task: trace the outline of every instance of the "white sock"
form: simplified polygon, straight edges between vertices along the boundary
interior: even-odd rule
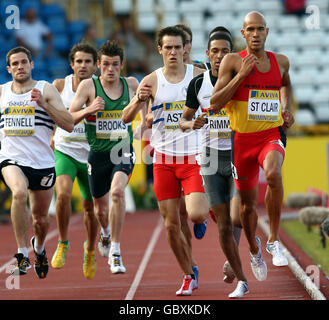
[[[111,242],[110,255],[110,256],[114,254],[115,255],[120,255],[121,251],[120,253],[120,242]]]
[[[27,247],[22,247],[24,248],[18,248],[18,253],[22,253],[24,257],[28,257],[28,251]]]
[[[102,235],[106,237],[110,236],[110,226],[109,225],[104,229],[105,228],[101,227],[101,233],[104,234]]]

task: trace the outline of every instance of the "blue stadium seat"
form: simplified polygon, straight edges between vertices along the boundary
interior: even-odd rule
[[[54,50],[60,52],[65,52],[70,50],[70,43],[69,36],[66,34],[68,33],[55,33],[53,36],[53,40]]]
[[[69,63],[67,59],[59,58],[54,58],[56,57],[52,58],[47,61],[48,65],[48,69],[51,76],[56,78],[61,76],[63,75],[67,75],[69,71]]]
[[[33,79],[38,80],[45,80],[49,82],[53,82],[52,81],[51,75],[46,71],[42,71],[34,70],[32,72]]]
[[[62,33],[66,32],[67,28],[66,27],[66,18],[65,16],[61,16],[58,15],[54,16],[50,16],[46,21],[47,26],[49,27],[53,34],[54,33]]]
[[[34,64],[34,71],[41,72],[47,72],[48,70],[48,66],[47,62],[43,59],[39,58],[35,58],[34,60],[33,58]]]
[[[38,14],[39,15],[41,5],[40,0],[21,0],[19,7],[20,8],[20,12],[21,16],[24,16],[27,9],[30,8],[34,8]]]
[[[61,16],[65,16],[65,11],[63,7],[59,4],[51,3],[53,4],[46,4],[41,6],[40,11],[40,15],[41,15],[43,19],[47,20],[50,16],[54,16],[56,15]]]
[[[70,34],[74,34],[78,33],[79,34],[83,34],[85,31],[87,24],[86,22],[81,20],[76,20],[78,21],[73,21],[68,23],[67,26],[67,30]]]

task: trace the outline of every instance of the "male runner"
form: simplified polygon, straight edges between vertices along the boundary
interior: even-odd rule
[[[282,126],[289,128],[295,120],[289,110],[291,102],[291,85],[289,75],[289,61],[286,56],[265,51],[265,42],[269,30],[266,26],[265,18],[261,13],[254,11],[246,14],[241,32],[246,41],[246,49],[241,52],[226,55],[221,64],[211,100],[211,109],[216,113],[228,103],[227,109],[230,121],[230,126],[233,131],[232,160],[233,177],[241,199],[240,214],[241,221],[249,244],[251,264],[254,275],[260,281],[265,280],[267,276],[267,266],[262,257],[260,239],[256,237],[257,217],[256,211],[258,196],[258,184],[259,166],[263,167],[268,185],[265,197],[266,206],[270,222],[270,233],[266,249],[273,256],[272,263],[277,266],[286,266],[288,262],[281,249],[278,239],[278,234],[283,196],[281,169],[284,158],[286,137]]]
[[[81,82],[70,108],[76,124],[84,119],[86,130],[86,134],[90,147],[88,159],[88,176],[95,207],[95,213],[101,226],[101,235],[98,246],[101,254],[108,257],[111,273],[125,273],[126,269],[122,262],[120,243],[125,217],[125,189],[134,167],[135,155],[132,145],[133,138],[131,124],[125,124],[121,121],[122,111],[134,95],[138,86],[138,80],[133,77],[121,77],[120,73],[124,66],[124,56],[123,51],[116,42],[106,41],[100,48],[98,52],[99,59],[97,63],[101,73],[98,78],[86,79]],[[109,191],[112,198],[111,205],[109,209]]]
[[[230,202],[235,192],[230,163],[231,159],[231,147],[229,123],[225,109],[216,114],[208,111],[212,91],[217,79],[218,71],[222,58],[232,50],[232,39],[229,34],[219,33],[215,33],[208,41],[208,48],[206,52],[211,64],[211,69],[197,76],[190,82],[187,93],[186,105],[180,120],[180,128],[184,131],[191,129],[196,130],[202,128],[203,138],[202,140],[203,150],[201,158],[201,171],[204,183],[205,190],[212,210],[217,222],[219,235],[219,241],[224,253],[238,278],[238,285],[235,291],[228,295],[231,298],[242,298],[248,291],[248,283],[243,273],[237,245],[240,237],[240,232],[234,235],[237,239],[233,237],[233,228],[230,216]],[[192,120],[196,112],[200,107],[203,113],[194,120]],[[232,211],[239,207],[232,203]],[[235,202],[238,201],[238,196],[234,195]]]
[[[74,180],[77,178],[78,183],[81,194],[84,213],[84,221],[87,233],[87,239],[84,245],[84,251],[83,272],[86,278],[90,279],[94,277],[96,270],[95,239],[97,235],[98,223],[94,213],[93,203],[88,180],[87,165],[88,153],[90,149],[86,139],[83,120],[75,126],[73,131],[69,133],[64,130],[57,128],[52,142],[54,146],[56,178],[56,214],[59,237],[58,245],[51,262],[52,268],[62,268],[65,264],[67,252],[69,248],[68,227],[71,214],[71,199]],[[65,107],[69,108],[73,100],[78,87],[81,81],[85,79],[91,78],[96,68],[97,52],[93,47],[85,43],[78,43],[71,48],[69,55],[70,63],[73,73],[62,79],[56,79],[53,83],[60,93]]]
[[[195,155],[199,153],[200,136],[196,130],[185,134],[179,130],[178,122],[185,104],[186,92],[190,79],[204,71],[189,64],[185,65],[183,61],[185,35],[183,31],[175,27],[168,27],[160,30],[158,34],[158,51],[162,55],[164,66],[158,69],[145,77],[140,84],[137,91],[137,95],[123,111],[123,121],[127,123],[133,120],[140,109],[150,100],[153,117],[151,144],[155,148],[154,171],[154,187],[160,211],[163,216],[169,244],[184,274],[183,284],[175,295],[191,295],[193,290],[198,286],[192,267],[191,251],[184,234],[181,229],[181,224],[179,211],[182,187],[184,192],[187,212],[190,219],[195,223],[202,223],[208,215],[209,207],[204,191],[200,174],[200,166],[196,163]]]
[[[54,155],[49,143],[52,132],[56,123],[62,129],[72,132],[74,123],[72,117],[66,109],[56,88],[51,84],[45,81],[36,81],[32,79],[32,70],[34,65],[30,51],[23,47],[17,47],[10,50],[6,55],[7,69],[13,80],[0,86],[0,100],[1,114],[0,127],[1,137],[0,166],[1,178],[12,192],[11,217],[18,249],[18,253],[14,255],[17,260],[16,266],[12,272],[16,274],[24,275],[31,266],[28,256],[29,219],[27,202],[29,197],[29,202],[32,218],[34,235],[31,239],[31,244],[35,254],[34,270],[39,278],[46,278],[48,271],[48,261],[44,245],[49,226],[48,211],[53,193],[53,186],[56,181]]]

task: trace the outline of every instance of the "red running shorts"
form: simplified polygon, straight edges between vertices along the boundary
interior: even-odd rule
[[[163,154],[156,153],[156,159],[153,165],[154,187],[156,197],[158,201],[177,198],[180,198],[183,190],[184,194],[187,195],[193,192],[200,192],[204,193],[203,182],[200,173],[200,167],[195,158],[195,155],[191,156],[179,157],[167,156]]]
[[[240,133],[236,132],[232,133],[232,172],[237,189],[243,191],[252,189],[257,185],[259,176],[259,166],[263,167],[263,162],[266,156],[270,151],[275,150],[281,153],[284,159],[285,153],[285,145],[286,137],[280,126],[276,128],[272,128],[264,131],[249,133]]]

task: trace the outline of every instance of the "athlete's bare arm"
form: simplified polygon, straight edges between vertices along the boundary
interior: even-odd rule
[[[55,79],[53,82],[53,84],[57,89],[60,94],[61,94],[64,88],[65,83],[65,79]]]
[[[207,112],[202,112],[202,114],[198,116],[195,120],[192,120],[194,115],[197,110],[198,109],[190,108],[186,106],[185,105],[183,112],[183,113],[180,119],[179,124],[180,129],[183,131],[190,129],[195,130],[195,129],[199,129],[203,127],[207,120],[206,118]]]
[[[257,57],[253,54],[249,54],[242,59],[241,56],[236,53],[226,54],[222,61],[218,73],[218,79],[213,90],[212,96],[210,100],[210,109],[217,112],[227,104],[231,99],[237,89],[243,80],[250,72],[257,61]],[[233,77],[234,73],[236,75]]]
[[[144,78],[139,85],[136,92],[137,94],[133,97],[128,105],[124,108],[123,113],[122,120],[125,124],[133,121],[137,114],[143,107],[147,108],[150,99],[152,100],[155,94],[157,80],[154,72]]]
[[[69,111],[72,115],[75,124],[79,123],[83,119],[89,115],[93,114],[100,110],[104,110],[105,101],[99,96],[95,98],[95,87],[91,78],[90,79],[86,79],[81,82],[78,87],[77,91],[70,107]],[[84,109],[83,107],[86,103],[86,107]]]
[[[60,94],[61,94],[62,90],[63,91],[65,83],[65,79],[55,79],[53,82],[53,84],[57,89]],[[54,137],[56,130],[57,126],[55,126],[50,139],[50,145],[53,150],[55,149]]]
[[[153,114],[151,110],[151,104],[149,104],[148,109],[146,116],[146,122],[147,128],[152,128],[153,120]]]
[[[74,127],[74,122],[72,117],[70,113],[66,109],[64,105],[56,87],[52,84],[46,83],[44,90],[42,95],[40,90],[33,88],[31,92],[31,101],[34,101],[41,107],[45,110],[58,126],[71,133]]]
[[[282,86],[280,91],[282,108],[283,117],[284,121],[284,127],[289,128],[293,125],[294,121],[294,117],[290,111],[290,107],[292,102],[292,86],[290,80],[289,71],[290,63],[289,65],[289,60],[285,55],[279,54],[275,54],[278,63],[282,74]]]

